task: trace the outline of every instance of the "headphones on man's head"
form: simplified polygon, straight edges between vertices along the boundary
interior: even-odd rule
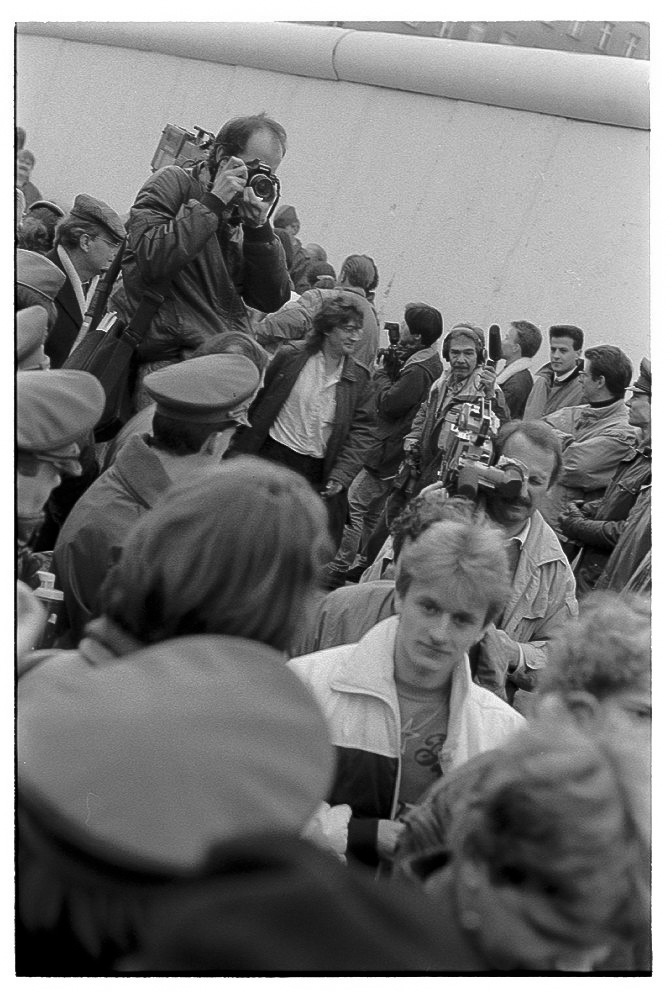
[[[474,326],[465,323],[454,326],[445,337],[442,348],[443,357],[445,361],[450,362],[449,353],[451,340],[453,336],[466,336],[471,338],[476,345],[477,365],[483,365],[486,360],[485,338],[482,331]]]

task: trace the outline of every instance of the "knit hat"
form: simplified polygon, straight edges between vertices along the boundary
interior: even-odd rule
[[[329,790],[334,760],[327,724],[311,691],[285,666],[283,655],[265,645],[240,638],[204,635],[182,637],[147,647],[101,666],[82,665],[81,660],[36,666],[19,681],[18,784],[47,803],[99,850],[113,858],[141,858],[173,868],[194,867],[204,860],[213,844],[270,829],[300,833]]]
[[[645,357],[641,360],[639,376],[634,383],[632,387],[633,392],[642,393],[651,396],[651,384],[652,380],[651,369],[651,363],[649,359]]]

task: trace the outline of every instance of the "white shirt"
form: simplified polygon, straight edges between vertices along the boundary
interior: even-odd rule
[[[336,405],[336,386],[342,376],[343,358],[334,372],[328,374],[323,352],[319,351],[307,360],[288,398],[283,405],[269,433],[275,441],[300,454],[320,459],[324,457],[335,419]]]

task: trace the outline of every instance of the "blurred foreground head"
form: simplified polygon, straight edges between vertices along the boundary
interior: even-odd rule
[[[226,634],[258,641],[280,650],[286,649],[316,587],[318,571],[329,555],[326,512],[321,501],[305,480],[292,471],[257,458],[240,456],[212,469],[205,469],[188,482],[172,487],[155,507],[143,517],[130,534],[117,565],[108,576],[101,594],[101,612],[146,645],[189,634],[209,633]]]
[[[588,970],[626,943],[646,939],[650,900],[650,764],[647,753],[630,740],[621,725],[586,734],[567,718],[534,722],[498,750],[485,753],[462,767],[455,775],[438,782],[424,803],[411,814],[396,864],[402,871],[423,880],[426,890],[440,901],[448,932],[457,929],[475,943],[489,968],[563,971]]]

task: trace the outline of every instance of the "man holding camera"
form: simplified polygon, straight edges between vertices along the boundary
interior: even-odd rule
[[[287,133],[279,123],[263,114],[230,120],[218,131],[207,160],[187,170],[171,164],[155,172],[141,188],[131,209],[128,224],[127,245],[122,264],[123,288],[113,298],[113,305],[122,319],[130,320],[147,291],[156,290],[164,297],[139,347],[140,374],[184,360],[208,338],[227,330],[240,329],[252,334],[248,307],[267,313],[278,309],[290,296],[291,287],[284,251],[268,220],[280,194],[275,174],[285,154]]]
[[[376,406],[375,441],[365,456],[363,467],[353,481],[348,492],[349,517],[338,553],[328,568],[327,583],[333,589],[345,583],[348,569],[362,563],[353,560],[360,544],[364,544],[376,522],[403,455],[402,444],[420,405],[426,398],[432,385],[441,375],[443,368],[436,344],[443,331],[442,317],[438,309],[423,303],[408,303],[400,329],[399,342],[382,353],[380,367],[375,371]]]

